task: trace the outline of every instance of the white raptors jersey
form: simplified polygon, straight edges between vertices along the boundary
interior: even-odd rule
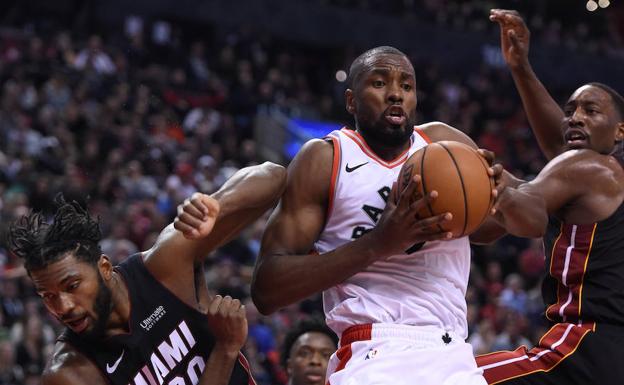
[[[369,323],[388,323],[434,327],[453,332],[461,338],[467,338],[466,307],[465,297],[470,267],[470,248],[468,237],[446,241],[426,242],[421,248],[410,254],[395,255],[386,260],[373,263],[369,267],[323,293],[324,308],[328,325],[339,335],[350,326]],[[397,180],[401,167],[411,154],[428,144],[428,139],[417,127],[412,135],[410,149],[391,162],[386,162],[375,154],[357,132],[344,128],[328,135],[334,146],[334,159],[326,226],[314,246],[319,253],[328,252],[363,235],[374,227],[381,215],[390,193],[393,182]]]

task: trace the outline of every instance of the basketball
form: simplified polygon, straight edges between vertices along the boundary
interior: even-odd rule
[[[482,224],[488,215],[493,203],[492,190],[494,186],[494,181],[488,174],[489,165],[473,148],[460,142],[446,141],[432,143],[416,152],[404,164],[400,173],[398,183],[402,190],[406,188],[414,174],[419,174],[422,180],[420,193],[425,196],[434,190],[438,192],[438,196],[433,202],[422,209],[418,214],[419,218],[424,218],[449,212],[453,215],[452,220],[439,226],[441,230],[451,232],[455,238],[471,234]]]

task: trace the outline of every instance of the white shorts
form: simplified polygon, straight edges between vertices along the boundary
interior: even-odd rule
[[[369,324],[351,327],[342,334],[338,351],[332,355],[328,364],[327,379],[329,385],[449,385],[487,385],[481,369],[477,367],[471,345],[455,335],[436,328],[389,324]]]

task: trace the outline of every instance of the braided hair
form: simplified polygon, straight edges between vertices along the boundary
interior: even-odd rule
[[[29,271],[41,269],[71,253],[79,260],[95,265],[101,256],[101,249],[99,245],[102,236],[98,220],[91,217],[85,208],[75,201],[67,202],[60,193],[54,200],[57,207],[52,223],[47,223],[41,213],[32,212],[22,217],[10,225],[8,233],[8,243],[10,251],[24,260],[24,266]]]

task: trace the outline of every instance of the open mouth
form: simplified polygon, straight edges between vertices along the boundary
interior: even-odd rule
[[[587,135],[583,132],[579,130],[568,130],[564,136],[566,143],[569,148],[575,148],[582,147],[586,146],[587,142]]]
[[[391,124],[394,125],[399,125],[403,124],[406,120],[406,117],[404,112],[402,108],[400,107],[391,107],[386,110],[386,111],[384,115],[386,120]]]
[[[88,318],[89,317],[85,316],[71,321],[65,321],[65,324],[76,333],[80,333],[84,331],[88,326]]]

